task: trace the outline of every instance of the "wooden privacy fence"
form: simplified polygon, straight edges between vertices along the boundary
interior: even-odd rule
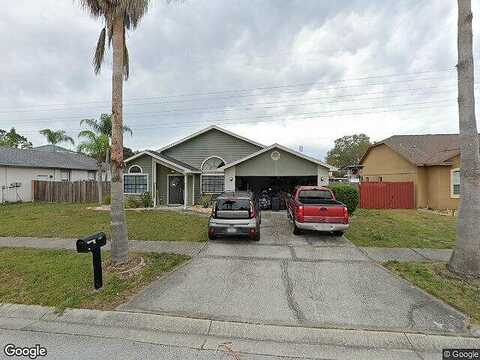
[[[415,208],[414,183],[412,182],[362,182],[360,185],[360,208],[379,209],[410,209]]]
[[[97,181],[82,181],[68,182],[64,181],[60,182],[52,181],[46,181],[32,180],[33,196],[34,201],[57,202],[83,203],[94,202],[98,202],[98,185]],[[110,194],[110,182],[102,182],[103,197]]]

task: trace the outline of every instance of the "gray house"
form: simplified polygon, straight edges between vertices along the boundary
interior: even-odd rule
[[[328,185],[329,172],[335,169],[332,166],[276,143],[268,147],[216,126],[211,126],[155,151],[145,150],[125,160],[124,191],[126,195],[138,195],[148,191],[153,195],[154,205],[178,205],[189,206],[196,203],[203,194],[218,194],[224,191],[243,190],[259,191],[266,188],[273,188],[286,191],[297,185]]]

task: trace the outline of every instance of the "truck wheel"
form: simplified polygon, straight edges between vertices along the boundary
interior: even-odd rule
[[[295,221],[293,225],[294,226],[293,233],[295,235],[300,235],[302,234],[302,230],[296,226]]]
[[[259,230],[253,238],[252,236],[252,240],[255,241],[259,241],[260,239],[260,234]]]
[[[343,236],[344,232],[342,231],[334,231],[333,234],[334,236],[339,237]]]
[[[215,240],[216,238],[216,236],[214,235],[208,235],[209,240]]]

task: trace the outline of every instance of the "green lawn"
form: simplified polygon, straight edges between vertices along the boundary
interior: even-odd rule
[[[446,267],[446,263],[415,263],[391,261],[383,264],[389,269],[397,273],[403,277],[434,296],[439,298],[448,303],[462,312],[468,315],[477,322],[480,322],[480,280],[463,280],[448,271]]]
[[[131,256],[141,256],[145,259],[146,265],[141,272],[127,279],[121,279],[117,274],[108,272],[108,268],[104,266],[103,279],[104,287],[99,291],[93,290],[92,258],[90,254],[79,254],[75,252],[66,250],[48,250],[0,248],[0,303],[36,304],[55,307],[60,311],[66,307],[77,308],[112,309],[124,302],[132,295],[163,273],[186,261],[189,257],[183,255],[146,253],[142,254],[131,254]],[[109,259],[109,253],[104,251],[102,260],[105,264]]]
[[[351,218],[350,227],[345,236],[358,246],[375,247],[398,247],[431,248],[447,249],[452,248],[456,237],[456,217],[444,216],[428,212],[413,210],[383,210],[357,209]]]
[[[0,236],[52,237],[65,238],[76,238],[84,236],[100,231],[110,234],[110,213],[105,211],[87,210],[88,205],[80,204],[22,203],[24,204],[16,204],[0,205]],[[193,241],[207,241],[207,227],[208,219],[201,215],[169,211],[155,211],[126,211],[130,239],[139,240]]]

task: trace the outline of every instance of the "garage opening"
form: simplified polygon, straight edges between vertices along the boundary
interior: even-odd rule
[[[316,186],[318,180],[317,176],[263,176],[237,176],[235,181],[236,189],[242,191],[251,191],[256,195],[262,209],[283,210],[287,207],[285,205],[286,195],[292,192],[295,186]]]

